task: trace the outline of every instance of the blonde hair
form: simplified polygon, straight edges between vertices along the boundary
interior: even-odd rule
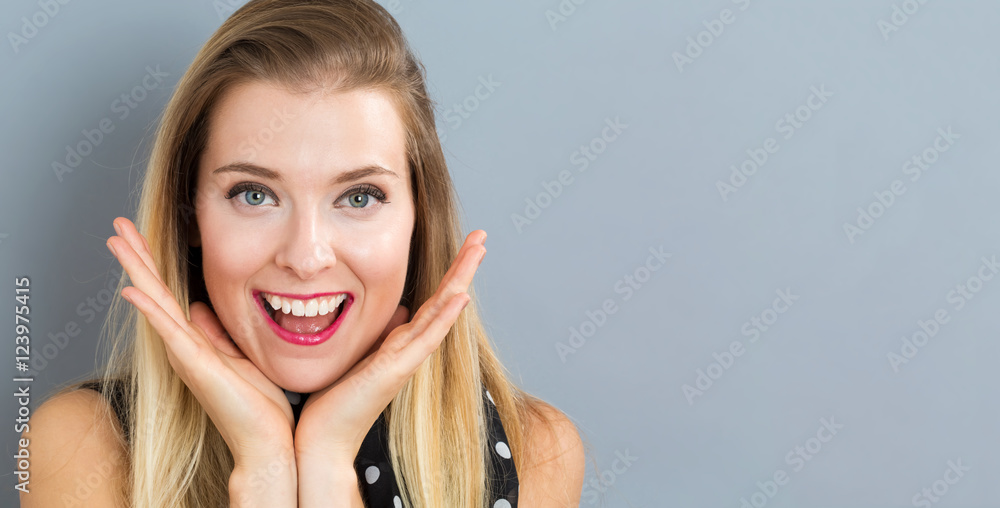
[[[187,315],[190,302],[208,300],[200,270],[200,252],[188,244],[188,230],[195,213],[192,201],[198,159],[206,144],[209,113],[225,91],[242,82],[270,82],[294,91],[376,89],[389,94],[406,128],[406,147],[416,214],[403,299],[412,314],[433,294],[459,249],[463,238],[451,180],[435,128],[433,102],[426,92],[423,65],[414,57],[397,23],[385,9],[369,0],[252,0],[233,14],[206,43],[179,82],[160,120],[138,203],[136,225],[148,241],[159,272]],[[516,387],[499,361],[479,316],[473,287],[469,289],[471,301],[440,345],[386,408],[392,465],[405,505],[417,508],[489,506],[487,426],[480,385],[488,389],[501,416],[516,468],[523,472],[525,425],[531,414],[540,417],[545,403]],[[130,461],[125,496],[133,507],[194,507],[222,505],[228,498],[228,482],[234,458],[209,417],[169,364],[163,342],[144,316],[119,297],[128,277],[123,273],[102,334],[108,356],[100,377],[125,380]]]

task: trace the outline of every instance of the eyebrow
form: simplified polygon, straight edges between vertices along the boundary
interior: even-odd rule
[[[246,162],[234,162],[222,166],[212,171],[212,175],[228,172],[233,172],[244,173],[261,178],[273,180],[279,182],[284,182],[283,178],[280,173],[271,169]],[[399,178],[398,174],[381,166],[374,164],[370,164],[362,167],[344,172],[332,179],[331,184],[340,184],[357,180],[371,176],[382,175],[388,175]]]

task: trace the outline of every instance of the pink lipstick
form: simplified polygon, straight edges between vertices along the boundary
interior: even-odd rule
[[[346,292],[346,297],[341,305],[342,308],[334,321],[327,327],[313,334],[306,334],[293,332],[282,327],[272,317],[268,309],[269,304],[264,301],[259,290],[254,290],[253,295],[260,313],[263,315],[271,329],[276,335],[287,342],[297,345],[318,345],[329,339],[337,330],[353,304],[354,298],[352,294]],[[274,295],[297,300],[307,300],[318,297],[331,296],[337,293],[319,293],[308,295],[294,295],[282,293],[264,292],[269,295]]]

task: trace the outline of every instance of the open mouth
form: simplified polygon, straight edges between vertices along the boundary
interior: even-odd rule
[[[348,293],[328,295],[302,300],[262,292],[258,292],[256,296],[262,312],[267,315],[270,327],[283,339],[291,343],[308,345],[323,342],[335,332],[353,301],[353,297]]]

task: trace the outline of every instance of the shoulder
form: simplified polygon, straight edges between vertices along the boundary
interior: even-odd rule
[[[110,406],[102,395],[91,389],[77,389],[57,394],[43,403],[31,417],[22,439],[27,439],[31,462],[31,474],[28,494],[21,493],[21,506],[26,508],[61,505],[68,500],[75,500],[79,506],[124,506],[118,494],[121,490],[127,452],[119,437],[120,431],[116,422],[109,418]],[[80,485],[89,487],[81,490]]]
[[[553,507],[575,507],[579,505],[585,471],[585,453],[583,443],[575,424],[562,412],[550,404],[536,400],[532,404],[534,410],[526,413],[523,444],[524,458],[518,477],[520,487],[518,504],[524,506]]]

